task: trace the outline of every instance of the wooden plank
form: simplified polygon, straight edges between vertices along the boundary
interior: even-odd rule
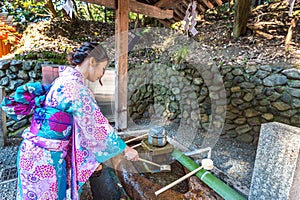
[[[215,0],[215,2],[219,5],[217,6],[221,6],[223,4],[222,0]]]
[[[7,133],[6,120],[6,116],[2,109],[0,108],[1,113],[0,120],[0,147],[4,147],[7,143]],[[2,86],[0,86],[0,99],[2,103],[3,98],[5,97],[5,88]]]
[[[183,1],[181,5],[183,6],[181,7],[185,9],[182,10],[186,11],[186,9],[187,9],[190,2],[184,1]]]
[[[180,9],[176,9],[175,11],[174,9],[174,13],[177,14],[174,16],[178,16],[176,17],[181,19],[178,21],[180,21],[184,19],[184,15],[182,15],[178,10]]]
[[[205,13],[206,9],[200,4],[198,2],[197,7],[199,9],[204,13]],[[199,13],[200,13],[200,12],[199,11]]]
[[[157,2],[153,5],[161,8],[168,9],[173,8],[177,6],[177,4],[181,3],[183,0],[161,0]]]
[[[202,0],[203,3],[210,9],[211,9],[215,6],[208,0]]]
[[[159,19],[168,19],[173,17],[173,11],[171,10],[164,10],[156,6],[151,5],[138,2],[134,0],[129,0],[129,11],[145,15]],[[116,9],[116,6],[115,1],[99,0],[80,0],[84,2],[91,3],[104,6],[110,8]]]
[[[130,11],[133,12],[143,14],[148,16],[157,18],[158,19],[168,19],[173,17],[173,11],[171,10],[164,10],[159,8],[155,6],[150,5],[142,3],[132,0],[130,0]]]
[[[180,8],[176,9],[174,9],[174,13],[182,20],[184,19],[185,15],[185,13],[182,13]]]
[[[94,4],[100,5],[105,7],[110,8],[116,9],[116,1],[114,0],[81,0],[81,1]]]
[[[182,19],[180,20],[184,20],[185,15],[186,13],[185,14],[187,7],[188,9],[188,2],[187,5],[185,1],[183,1],[183,3],[182,1],[180,5],[176,10],[175,8],[174,13],[178,14],[176,15],[178,16]]]
[[[115,125],[117,130],[123,130],[127,129],[127,96],[128,90],[127,92],[128,78],[128,30],[129,20],[128,16],[129,12],[129,0],[117,0],[118,5],[116,11],[115,27],[116,43],[115,42],[116,48],[116,75],[115,82],[116,80],[115,87]]]

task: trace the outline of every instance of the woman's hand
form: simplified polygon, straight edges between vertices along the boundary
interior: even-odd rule
[[[126,146],[125,153],[125,158],[130,161],[138,161],[139,157],[138,152],[134,149],[128,146]]]
[[[99,171],[102,170],[102,164],[100,164],[96,169],[95,171]]]

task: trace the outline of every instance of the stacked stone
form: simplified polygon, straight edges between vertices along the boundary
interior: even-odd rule
[[[224,89],[224,94],[221,96],[223,84],[221,86],[218,82],[222,83],[222,78],[219,73],[215,73],[216,68],[209,66],[208,68],[214,70],[203,70],[194,68],[192,65],[188,64],[181,68],[177,68],[173,65],[154,63],[156,64],[148,64],[131,68],[129,72],[129,115],[133,121],[147,117],[155,121],[158,119],[162,122],[169,122],[174,120],[182,131],[181,138],[201,137],[201,133],[206,132],[211,136],[210,140],[220,135],[225,118],[226,94]]]
[[[29,82],[41,81],[41,68],[42,64],[41,62],[31,61],[9,60],[4,60],[0,62],[0,85],[5,87],[5,91],[7,95],[8,95],[14,92],[18,86],[22,85]],[[29,117],[28,117],[16,122],[8,118],[7,123],[8,135],[20,135],[25,128],[29,126]]]
[[[295,126],[300,126],[300,70],[295,68],[288,69],[280,66],[251,66],[247,67],[239,66],[223,66],[218,69],[210,64],[203,66],[198,66],[185,63],[179,67],[169,63],[164,64],[158,63],[150,63],[152,64],[138,65],[130,68],[129,72],[128,91],[128,98],[129,114],[130,118],[134,120],[147,117],[159,119],[163,118],[170,121],[175,120],[183,126],[189,127],[199,132],[210,130],[212,135],[217,131],[222,130],[223,118],[226,119],[223,134],[227,137],[234,138],[247,143],[257,142],[260,126],[263,123],[275,121]],[[10,94],[14,92],[17,87],[28,82],[41,81],[41,67],[44,63],[33,61],[4,60],[0,62],[0,85],[5,87],[6,94]],[[29,119],[25,119],[17,122],[8,119],[7,124],[9,134],[19,134],[29,123]],[[225,96],[222,96],[222,85],[225,89]]]
[[[224,135],[231,138],[236,138],[240,141],[250,143],[257,142],[260,126],[263,123],[274,121],[280,122],[296,126],[300,126],[300,70],[295,68],[287,69],[280,66],[253,66],[249,67],[233,66],[223,66],[219,68],[226,93],[225,101],[227,101],[226,107],[222,107],[222,100],[220,94],[221,88],[218,83],[214,83],[218,78],[213,71],[197,69],[187,65],[184,69],[177,69],[169,65],[148,64],[136,69],[131,69],[131,73],[129,73],[129,114],[134,119],[149,117],[149,111],[151,116],[151,103],[153,106],[155,117],[159,117],[170,120],[176,119],[180,119],[180,123],[201,131],[222,129],[222,118],[226,108],[225,128],[223,130]],[[212,104],[216,104],[217,106],[214,111]],[[212,69],[209,65],[206,69]]]
[[[242,141],[247,142],[257,142],[260,126],[263,123],[275,121],[300,127],[300,70],[295,68],[288,69],[278,66],[270,66],[269,65],[257,67],[253,66],[244,68],[240,67],[222,67],[221,69],[224,79],[224,84],[226,88],[228,101],[226,119],[225,134],[233,138],[237,138]]]
[[[148,64],[129,71],[129,114],[133,120],[139,119],[144,117],[161,118],[168,120],[181,119],[181,124],[183,120],[188,125],[195,128],[199,128],[200,125],[199,120],[200,112],[199,103],[203,103],[206,98],[202,97],[204,96],[208,97],[207,89],[200,91],[203,81],[201,77],[194,78],[197,70],[190,69],[186,69],[182,71],[178,71],[169,66],[155,63],[157,64]],[[207,113],[204,109],[202,113]],[[206,119],[208,122],[208,115]]]

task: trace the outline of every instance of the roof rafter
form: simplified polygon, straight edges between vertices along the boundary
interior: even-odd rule
[[[202,0],[203,3],[210,9],[211,9],[215,6],[208,0]]]
[[[156,3],[154,5],[161,8],[168,9],[176,7],[176,5],[182,2],[184,0],[161,0]]]
[[[173,10],[165,10],[160,8],[156,6],[151,5],[135,1],[136,0],[129,0],[129,11],[146,15],[150,17],[154,17],[160,19],[169,19],[173,17]],[[110,8],[116,9],[116,4],[114,0],[108,1],[110,0],[80,0],[89,3],[91,3],[104,6]]]
[[[222,0],[215,0],[219,7],[220,6],[223,4]]]

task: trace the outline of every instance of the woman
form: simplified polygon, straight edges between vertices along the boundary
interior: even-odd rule
[[[25,130],[22,135],[24,139],[21,144],[17,159],[18,171],[18,186],[17,199],[56,199],[61,200],[66,199],[66,189],[71,186],[71,196],[73,200],[79,199],[80,190],[84,183],[86,182],[93,172],[101,169],[101,163],[119,154],[124,151],[126,159],[134,161],[138,160],[138,155],[137,151],[129,147],[119,138],[114,130],[109,124],[106,118],[102,114],[91,92],[84,83],[88,80],[93,82],[98,80],[102,86],[101,80],[108,62],[108,58],[104,49],[100,46],[94,43],[89,43],[85,42],[81,47],[70,54],[68,59],[75,68],[64,66],[59,66],[59,77],[49,86],[45,86],[38,83],[29,83],[17,88],[14,96],[5,98],[2,103],[2,109],[11,117],[16,120],[19,120],[33,111],[32,121],[30,127]]]

